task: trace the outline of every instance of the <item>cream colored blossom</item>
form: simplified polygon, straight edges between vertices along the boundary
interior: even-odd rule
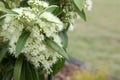
[[[44,68],[44,70],[51,71],[51,66],[60,58],[62,58],[62,56],[60,55],[55,51],[48,47],[45,43],[45,37],[48,37],[53,38],[53,39],[58,45],[62,47],[61,40],[58,34],[63,28],[63,24],[60,20],[60,19],[56,17],[56,16],[49,12],[44,11],[41,15],[37,15],[42,11],[38,8],[41,7],[41,6],[45,8],[41,8],[43,11],[47,6],[48,8],[48,3],[44,2],[45,1],[33,0],[29,0],[28,4],[32,6],[32,8],[28,7],[20,8],[18,8],[12,10],[18,13],[18,15],[6,15],[6,18],[4,20],[4,24],[3,22],[1,33],[0,31],[0,36],[2,36],[4,37],[4,41],[7,40],[9,40],[9,50],[10,54],[15,55],[13,56],[17,57],[16,52],[16,44],[23,30],[23,29],[27,30],[31,33],[21,53],[24,54],[27,59],[28,60],[36,67],[43,66]],[[37,10],[37,12],[34,11]],[[40,65],[41,64],[43,65]]]
[[[45,8],[49,6],[49,4],[47,2],[38,0],[29,0],[28,3],[30,6],[35,7],[44,7]]]
[[[88,11],[91,11],[92,7],[92,3],[93,5],[92,0],[85,0],[85,9],[86,7]]]

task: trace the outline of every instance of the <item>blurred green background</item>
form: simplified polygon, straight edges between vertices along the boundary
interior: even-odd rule
[[[120,0],[93,0],[93,7],[92,11],[86,11],[87,18],[87,22],[85,22],[81,19],[76,22],[74,31],[70,32],[69,33],[69,45],[68,50],[69,54],[81,61],[83,61],[99,69],[100,68],[107,68],[108,73],[112,75],[112,76],[119,77],[120,75]]]

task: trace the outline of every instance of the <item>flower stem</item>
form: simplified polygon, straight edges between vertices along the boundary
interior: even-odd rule
[[[52,80],[52,74],[49,74],[48,76],[48,80]]]

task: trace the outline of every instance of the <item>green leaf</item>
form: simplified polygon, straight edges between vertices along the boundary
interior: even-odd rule
[[[21,74],[23,63],[23,59],[24,57],[23,56],[19,56],[18,59],[17,59],[15,64],[13,76],[14,80],[20,80],[21,76]]]
[[[36,68],[26,60],[25,60],[23,65],[21,77],[21,80],[45,80],[44,77],[44,75],[40,75],[42,74],[37,70],[39,69]]]
[[[52,13],[57,16],[61,14],[63,11],[62,9],[55,5],[53,5],[49,7],[44,10],[45,11],[51,12]]]
[[[17,42],[16,47],[16,55],[19,56],[19,55],[21,52],[21,51],[23,48],[30,34],[30,32],[23,30],[23,31]]]
[[[55,42],[52,40],[48,38],[45,39],[45,40],[48,46],[50,47],[61,55],[68,60],[69,60],[69,58],[65,50],[61,47]]]
[[[73,5],[76,11],[82,19],[86,21],[86,17],[85,13],[83,9],[81,11],[77,6],[77,5],[73,3]]]
[[[51,5],[53,6],[49,6],[48,8],[44,9],[49,12],[52,12],[57,8],[59,7],[55,5]]]
[[[68,31],[64,30],[59,33],[59,34],[61,38],[63,47],[66,49],[68,45],[68,39],[67,32]]]
[[[40,15],[46,11],[51,12],[51,13],[57,8],[59,7],[55,5],[51,5],[53,6],[50,6],[47,8],[41,11],[39,15]]]
[[[0,11],[4,12],[8,14],[18,14],[18,13],[13,11],[9,9],[4,8],[0,8]]]
[[[77,8],[78,8],[81,12],[84,7],[84,1],[86,0],[73,0],[74,6],[75,4]]]
[[[4,3],[0,1],[0,8],[5,8],[5,7]]]
[[[9,45],[9,41],[6,42],[1,46],[0,51],[0,64],[1,62],[5,56],[8,50]]]
[[[9,2],[11,1],[6,0],[8,1],[3,0],[0,0],[3,4],[4,2],[4,6],[9,9],[10,9],[10,7],[8,3]]]
[[[52,70],[53,70],[52,74],[54,75],[60,71],[60,68],[61,70],[64,64],[65,60],[66,59],[60,59],[54,64],[53,65]]]
[[[44,74],[39,72],[38,70],[38,74],[39,80],[45,80]]]
[[[26,65],[25,76],[25,80],[35,80],[37,79],[33,79],[35,78],[33,77],[31,69],[29,65],[29,62],[26,61]]]
[[[2,26],[3,25],[5,16],[0,16],[0,26]]]
[[[63,11],[61,8],[57,7],[52,13],[57,16],[61,14]]]
[[[29,68],[30,68],[33,79],[31,80],[46,80],[44,78],[44,74],[40,73],[40,71],[38,71],[38,69],[33,66],[33,65],[29,63]]]
[[[22,72],[20,80],[26,80],[25,77],[26,64],[26,62],[24,58],[22,67],[22,71],[21,74]]]
[[[13,76],[13,70],[9,70],[11,71],[6,72],[2,80],[11,80]]]

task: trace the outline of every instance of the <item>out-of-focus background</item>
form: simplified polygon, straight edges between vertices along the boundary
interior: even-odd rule
[[[77,21],[75,25],[75,29],[71,32],[69,32],[69,40],[68,53],[79,60],[91,65],[96,68],[99,69],[106,69],[109,74],[118,78],[120,78],[119,75],[120,77],[120,0],[93,0],[93,8],[91,12],[86,11],[87,18],[87,22],[86,22],[81,19]]]

